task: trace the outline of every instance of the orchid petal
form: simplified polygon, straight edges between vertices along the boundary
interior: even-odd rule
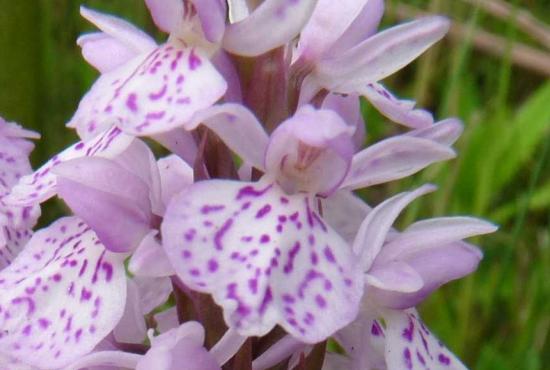
[[[424,185],[415,190],[399,194],[385,201],[376,207],[370,212],[362,223],[360,227],[353,245],[354,252],[360,256],[363,270],[367,272],[381,248],[388,232],[401,211],[411,202],[418,197],[427,193],[435,190],[435,186],[431,185]]]
[[[134,353],[130,353],[116,350],[106,350],[102,351],[93,352],[80,358],[63,369],[64,370],[80,370],[84,369],[95,370],[106,370],[135,369],[142,356]]]
[[[102,32],[97,32],[80,36],[77,40],[77,44],[81,47],[83,56],[86,61],[102,73],[111,71],[122,65],[138,55],[138,53],[134,50],[115,38]]]
[[[212,62],[216,68],[223,76],[227,83],[228,87],[224,97],[225,102],[241,103],[243,99],[243,95],[239,75],[233,62],[229,56],[224,50],[220,49],[212,58]]]
[[[454,118],[450,118],[435,123],[432,126],[421,128],[407,132],[404,135],[417,137],[431,140],[440,144],[450,146],[459,138],[463,131],[463,123],[458,119]]]
[[[228,15],[230,23],[238,22],[242,20],[247,17],[250,13],[247,2],[247,0],[228,0]]]
[[[427,368],[434,370],[467,370],[463,364],[430,332],[419,318],[417,313],[413,310],[405,311],[389,311],[383,315],[386,322],[386,362],[388,370],[399,370],[403,369],[412,370],[423,370]]]
[[[59,164],[65,161],[86,156],[97,156],[107,158],[111,158],[116,156],[125,150],[133,141],[133,137],[126,135],[116,128],[112,128],[101,135],[87,142],[79,142],[71,146],[52,158],[32,174],[22,177],[17,185],[13,187],[10,194],[4,199],[7,204],[26,206],[42,202],[55,195],[57,179],[51,170]]]
[[[59,220],[48,227],[36,232],[25,248],[10,266],[0,272],[0,328],[0,352],[10,354],[33,366],[42,367],[46,364],[52,368],[61,367],[89,352],[111,331],[122,316],[126,297],[126,281],[122,255],[116,255],[106,251],[90,228],[76,217],[67,217]]]
[[[424,285],[421,289],[413,293],[399,293],[376,289],[371,289],[370,293],[374,300],[381,305],[389,308],[402,309],[412,307],[417,305],[426,298],[429,294],[442,285],[448,282],[465,276],[474,271],[477,267],[482,257],[482,255],[478,248],[463,242],[456,242],[436,248],[421,251],[407,258],[406,263],[416,271],[422,278]],[[375,261],[375,266],[379,262]]]
[[[380,262],[393,260],[397,258],[403,259],[422,251],[444,245],[470,237],[484,234],[491,233],[497,230],[497,226],[489,222],[471,217],[444,217],[420,221],[411,225],[385,245],[382,251],[378,257]]]
[[[156,45],[155,41],[148,35],[123,19],[107,14],[106,14],[81,6],[80,8],[80,12],[83,17],[92,23],[105,33],[113,37],[129,48],[138,53],[151,51]]]
[[[204,330],[200,324],[196,322],[187,322],[176,328],[168,331],[156,337],[150,337],[152,346],[151,348],[140,361],[135,370],[165,369],[170,370],[175,370],[179,368],[181,364],[186,364],[186,370],[220,370],[220,367],[213,358],[203,346],[204,336]]]
[[[117,342],[130,343],[142,343],[146,337],[147,329],[144,317],[139,302],[139,293],[138,288],[135,282],[129,279],[127,282],[127,296],[124,313],[114,329],[113,334]]]
[[[165,277],[154,277],[156,278],[136,276],[133,279],[138,289],[139,297],[139,306],[143,315],[151,313],[156,308],[165,303],[168,299],[173,289],[170,279]]]
[[[417,128],[421,128],[433,125],[433,117],[428,111],[414,108],[414,102],[406,100],[400,100],[392,94],[380,84],[376,83],[372,83],[367,85],[362,89],[360,91],[377,110],[394,122],[410,127]]]
[[[335,191],[344,179],[350,166],[354,149],[352,139],[354,128],[346,124],[338,114],[330,110],[317,110],[307,105],[302,107],[290,118],[281,123],[272,134],[265,156],[265,165],[267,173],[276,177],[278,182],[288,192],[304,191],[317,194],[328,195]]]
[[[384,0],[367,0],[365,5],[345,32],[334,44],[329,50],[327,55],[337,55],[353,47],[374,34],[378,28],[384,12]]]
[[[37,370],[37,368],[33,366],[28,365],[21,362],[16,358],[12,356],[9,354],[3,355],[5,354],[0,353],[0,369],[5,370]]]
[[[57,190],[59,195],[78,217],[83,219],[97,234],[102,243],[111,251],[120,252],[130,251],[136,248],[144,237],[150,232],[152,220],[151,207],[149,200],[149,188],[137,177],[116,163],[103,158],[88,158],[70,160],[55,167],[54,172],[57,176]]]
[[[182,0],[145,0],[146,5],[154,21],[158,28],[167,33],[173,33],[183,20],[185,15],[184,4]]]
[[[317,59],[334,44],[339,37],[343,35],[346,30],[364,7],[368,0],[342,0],[337,2],[330,0],[319,0],[309,20],[300,33],[300,37],[297,51],[302,58],[306,58],[308,61]]]
[[[348,243],[352,243],[362,222],[370,211],[371,209],[363,200],[349,191],[345,190],[339,190],[321,201],[323,213],[323,217],[331,227],[335,229]]]
[[[7,225],[0,225],[0,271],[11,264],[16,257],[23,249],[25,245],[32,235],[32,230],[28,229],[16,229]]]
[[[24,145],[20,148],[26,148],[27,155],[32,149],[34,145],[26,140],[22,139],[40,139],[40,134],[30,130],[25,129],[21,126],[16,123],[12,122],[7,122],[0,116],[0,136],[3,136],[13,140],[15,142]]]
[[[169,155],[169,156],[159,159],[157,163],[160,175],[162,199],[163,203],[167,205],[172,197],[193,183],[193,169],[185,162],[180,158],[174,155]]]
[[[231,103],[214,106],[196,114],[188,127],[189,129],[194,128],[199,124],[202,123],[213,131],[223,140],[225,144],[244,160],[259,169],[263,169],[265,153],[269,140],[268,136],[261,124],[251,111],[239,104]]]
[[[198,148],[192,133],[182,128],[176,128],[176,129],[166,132],[161,133],[156,135],[152,135],[152,138],[173,153],[181,158],[190,165],[194,165],[197,155]]]
[[[313,72],[323,87],[330,89],[334,92],[347,93],[355,92],[366,84],[376,82],[392,74],[405,66],[415,59],[434,43],[441,39],[448,30],[450,23],[448,19],[438,16],[432,16],[417,20],[394,27],[377,34],[343,53],[320,61]]]
[[[316,0],[266,0],[247,17],[240,21],[232,24],[227,27],[223,40],[223,45],[225,49],[232,53],[245,56],[257,56],[285,44],[295,37],[299,33],[310,17],[317,2]]]
[[[14,140],[0,135],[0,187],[3,188],[9,189],[17,183],[21,177],[33,171],[32,170],[28,157],[28,152],[23,150],[13,142]],[[2,195],[2,191],[0,190],[0,195]]]
[[[175,274],[175,272],[164,250],[158,241],[156,235],[159,232],[153,229],[141,242],[132,255],[128,265],[128,268],[130,272],[137,276],[152,277],[157,277],[170,276]]]
[[[400,261],[395,261],[393,262],[387,263],[380,267],[375,266],[369,270],[365,277],[365,281],[370,285],[379,289],[406,293],[415,292],[422,288],[424,284],[422,278],[412,267],[405,263]]]
[[[195,7],[198,16],[200,20],[203,32],[207,40],[213,43],[218,43],[221,41],[224,34],[227,9],[226,1],[222,0],[192,0],[193,6]]]
[[[386,139],[371,146],[356,154],[353,158],[350,171],[341,186],[350,189],[356,189],[396,180],[413,174],[433,163],[449,159],[455,157],[455,153],[451,148],[426,139],[404,136],[399,136]]]
[[[79,128],[79,132],[88,135],[95,130],[98,125],[115,124],[128,133],[138,136],[160,134],[185,125],[195,112],[209,107],[223,95],[227,86],[224,80],[201,50],[168,43],[160,46],[147,55],[142,54],[123,66],[100,77],[81,101],[78,109],[68,125]]]
[[[347,124],[355,128],[355,132],[353,138],[356,150],[363,147],[366,133],[365,130],[365,125],[362,117],[359,98],[357,95],[352,95],[328,94],[328,95],[323,102],[322,108],[332,110],[339,114]]]
[[[306,345],[289,335],[286,335],[270,347],[253,361],[252,366],[253,370],[262,370],[270,368],[278,364],[291,356],[291,355],[304,349]]]
[[[191,289],[212,294],[215,301],[224,308],[225,322],[242,335],[264,335],[277,324],[301,341],[312,343],[322,340],[355,318],[363,288],[361,273],[348,246],[332,229],[328,228],[315,211],[308,196],[301,194],[288,196],[275,185],[267,183],[246,183],[223,180],[196,183],[172,199],[162,225],[164,247],[180,278]]]

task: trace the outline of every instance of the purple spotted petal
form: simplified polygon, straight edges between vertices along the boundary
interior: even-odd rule
[[[383,140],[371,146],[356,154],[353,158],[350,171],[341,186],[350,189],[356,189],[391,181],[405,177],[415,173],[433,163],[454,158],[457,154],[449,147],[430,140],[406,136],[403,135]]]
[[[222,306],[227,324],[242,335],[264,335],[278,324],[299,340],[310,343],[321,341],[355,318],[363,288],[362,276],[349,247],[320,217],[315,210],[316,204],[311,198],[302,194],[288,196],[276,185],[264,182],[248,183],[219,180],[195,183],[171,200],[162,227],[164,247],[180,278],[189,288],[212,294],[215,301]]]
[[[0,220],[0,271],[12,263],[15,258],[23,249],[25,245],[32,235],[32,230],[29,228],[16,228],[8,224],[3,224]],[[0,204],[0,210],[1,208],[1,202]]]
[[[293,193],[299,191],[328,195],[337,189],[348,172],[354,150],[352,138],[354,128],[343,121],[341,117],[333,111],[323,109],[317,110],[307,105],[302,107],[290,118],[279,125],[276,130],[272,133],[265,157],[266,172],[272,176],[276,176],[278,183],[288,192]]]
[[[106,34],[111,36],[136,53],[150,52],[156,45],[155,41],[148,35],[123,19],[107,14],[106,14],[81,6],[80,11],[81,15],[96,26]]]
[[[433,124],[433,119],[432,114],[425,110],[419,109],[415,109],[415,102],[408,100],[401,100],[397,98],[386,89],[383,85],[376,83],[372,83],[365,86],[361,91],[361,92],[377,110],[394,122],[401,124],[408,127],[419,128],[424,128]]]
[[[0,272],[0,352],[9,354],[31,365],[42,367],[46,364],[52,368],[59,368],[89,352],[112,330],[122,315],[126,297],[126,280],[123,263],[124,256],[110,253],[101,244],[91,229],[76,217],[63,218],[46,228],[36,232],[25,248],[11,265]]]
[[[357,92],[366,84],[376,82],[392,74],[405,66],[415,59],[434,43],[441,39],[449,29],[449,21],[445,18],[437,16],[424,18],[394,27],[377,34],[345,52],[323,60],[318,63],[313,73],[322,86],[336,92],[345,93]]]
[[[0,353],[0,369],[5,370],[37,370],[37,368],[23,363],[16,358],[12,356],[9,354],[3,355],[5,354]]]
[[[301,31],[297,51],[301,57],[309,61],[314,61],[327,51],[346,30],[351,24],[369,0],[343,0],[339,1],[327,0],[319,0],[308,22]]]
[[[283,45],[290,41],[299,33],[310,17],[317,1],[313,0],[266,0],[248,16],[242,20],[227,27],[223,40],[223,45],[225,49],[232,53],[245,56],[256,56]]]
[[[112,158],[124,151],[133,142],[134,138],[123,133],[117,128],[112,128],[101,135],[87,142],[79,142],[66,149],[53,157],[41,167],[32,174],[22,177],[17,185],[14,186],[9,195],[5,198],[5,202],[9,204],[22,206],[31,205],[44,201],[55,195],[56,189],[56,177],[51,170],[60,163],[68,160],[85,156],[97,156],[107,158]]]
[[[389,311],[383,315],[386,322],[386,364],[388,370],[423,370],[428,368],[432,370],[467,370],[463,364],[431,333],[419,318],[417,313],[413,310],[405,311]]]
[[[443,145],[452,145],[459,138],[463,131],[463,123],[458,119],[454,118],[450,118],[435,123],[431,126],[410,131],[404,135],[428,139],[439,143]]]
[[[379,253],[381,248],[392,225],[402,210],[411,202],[418,197],[436,189],[433,185],[424,185],[413,191],[401,193],[381,203],[370,212],[362,223],[357,233],[353,246],[354,252],[361,257],[361,262],[362,268],[366,271],[370,268],[374,260]]]
[[[32,171],[28,157],[29,153],[15,143],[13,139],[0,135],[0,187],[8,190],[18,182],[22,176],[26,175]],[[4,192],[0,190],[0,196]]]
[[[115,124],[128,133],[138,136],[157,134],[170,131],[185,124],[194,113],[212,105],[224,94],[227,86],[223,78],[216,70],[207,57],[200,49],[185,47],[174,41],[162,45],[147,55],[143,54],[117,69],[101,76],[82,100],[76,113],[67,126],[79,128],[79,134],[88,135],[96,131],[97,126],[108,124]]]
[[[105,73],[115,69],[138,55],[135,50],[134,50],[115,38],[103,32],[97,32],[80,36],[77,40],[77,44],[81,47],[83,56],[86,61],[102,73]]]

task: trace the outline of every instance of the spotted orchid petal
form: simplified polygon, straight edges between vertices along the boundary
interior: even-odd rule
[[[120,66],[129,61],[138,55],[136,51],[117,39],[103,32],[96,32],[80,36],[77,40],[77,44],[81,47],[83,56],[86,61],[100,72],[105,73],[115,69]]]
[[[0,222],[0,272],[6,267],[11,264],[24,247],[32,235],[32,230],[29,228],[16,228],[10,225],[2,225]]]
[[[337,55],[351,48],[365,40],[376,32],[382,18],[384,11],[384,0],[368,0],[359,14],[355,18],[353,22],[349,26],[344,33],[334,44],[330,49],[327,55]]]
[[[21,177],[33,171],[32,170],[28,157],[29,151],[25,150],[12,139],[4,136],[0,132],[0,187],[8,190],[18,182]],[[4,192],[0,190],[0,195],[3,195]]]
[[[272,133],[265,157],[265,165],[267,173],[276,177],[279,184],[288,192],[304,191],[316,194],[328,195],[335,191],[344,179],[350,166],[354,148],[352,137],[355,130],[349,125],[336,113],[330,110],[317,110],[307,105],[302,107],[290,118],[279,125],[276,130]]]
[[[456,153],[449,147],[430,140],[402,135],[384,140],[373,145],[354,155],[349,172],[341,187],[352,189],[356,189],[391,181],[411,175],[436,162],[450,159],[455,157]]]
[[[293,39],[298,34],[309,19],[318,0],[268,0],[263,2],[247,17],[242,20],[232,24],[227,27],[223,39],[223,45],[225,49],[232,53],[245,56],[256,56],[283,45]]]
[[[346,30],[358,15],[369,0],[347,0],[335,2],[330,0],[319,0],[309,20],[300,33],[300,37],[297,52],[303,58],[309,61],[317,59],[333,45],[339,37],[343,35]]]
[[[419,128],[427,127],[432,125],[434,121],[432,115],[428,111],[421,109],[415,109],[413,101],[407,100],[401,100],[397,98],[386,89],[383,85],[376,83],[370,83],[363,88],[360,92],[368,99],[371,104],[385,116],[394,122],[401,124],[408,127]]]
[[[80,102],[78,110],[68,124],[71,127],[78,127],[82,131],[93,132],[98,125],[115,124],[125,131],[136,136],[160,134],[184,125],[194,113],[213,105],[224,93],[227,86],[222,76],[218,73],[205,54],[199,49],[169,42],[160,46],[147,55],[142,54],[114,71],[102,75]]]
[[[148,35],[123,19],[107,14],[106,14],[81,6],[80,8],[80,12],[82,16],[97,27],[106,34],[117,40],[129,49],[133,50],[136,54],[145,52],[149,52],[156,47],[155,41]]]
[[[5,370],[37,370],[38,368],[25,364],[20,361],[16,358],[8,354],[6,355],[0,353],[0,369]]]
[[[192,289],[212,294],[215,301],[222,306],[227,324],[243,335],[263,335],[278,324],[299,340],[310,343],[321,341],[355,318],[363,288],[361,273],[348,246],[318,215],[309,196],[301,194],[288,195],[273,183],[246,183],[223,180],[214,180],[195,184],[172,199],[162,225],[163,245],[179,277]]]
[[[405,66],[415,59],[434,43],[441,39],[449,29],[449,22],[445,17],[433,16],[420,19],[391,28],[375,35],[345,52],[318,62],[313,73],[320,85],[334,92],[347,93],[356,92],[366,84],[376,82],[392,74]]]
[[[30,365],[40,368],[59,368],[89,352],[111,331],[122,316],[126,297],[126,280],[123,263],[124,256],[110,253],[102,246],[97,237],[85,223],[75,217],[62,218],[46,228],[36,232],[25,248],[10,266],[0,272],[0,353],[8,353]]]
[[[388,311],[383,315],[386,322],[386,348],[385,353],[387,370],[423,370],[427,368],[434,370],[467,370],[463,364],[431,333],[420,319],[414,310],[400,311]]]
[[[354,252],[360,256],[362,268],[366,271],[370,268],[375,258],[379,253],[386,238],[388,232],[401,211],[411,202],[418,197],[436,189],[433,185],[424,185],[413,191],[401,193],[383,202],[372,210],[363,221],[357,233],[356,239],[354,240],[353,247]]]
[[[10,194],[5,198],[5,202],[9,204],[24,206],[36,204],[44,201],[55,195],[56,191],[57,180],[56,176],[52,171],[53,168],[65,161],[86,156],[97,156],[107,158],[113,158],[125,150],[134,141],[133,137],[126,135],[116,128],[112,128],[101,135],[88,142],[79,142],[71,146],[52,158],[32,174],[22,177],[17,185],[13,187]]]
[[[149,10],[154,22],[158,28],[167,33],[174,32],[184,19],[185,12],[184,7],[184,2],[180,0],[145,0],[145,3]]]
[[[421,128],[407,132],[405,135],[417,137],[431,140],[441,144],[451,146],[459,138],[463,131],[463,123],[458,119],[454,118],[450,118],[435,123],[432,126]]]

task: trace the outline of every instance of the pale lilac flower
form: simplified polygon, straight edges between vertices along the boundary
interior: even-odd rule
[[[67,217],[59,220],[48,227],[35,233],[23,250],[11,264],[0,272],[0,353],[5,356],[12,356],[25,363],[40,368],[58,368],[91,351],[114,327],[122,316],[126,295],[126,279],[123,263],[124,255],[111,253],[102,246],[94,232],[82,221],[75,217]]]
[[[303,79],[300,101],[306,103],[323,88],[332,92],[363,95],[383,114],[395,122],[414,128],[425,127],[433,123],[432,115],[424,110],[414,108],[414,101],[397,99],[378,82],[408,64],[445,35],[449,26],[449,21],[442,17],[428,17],[390,28],[379,33],[375,33],[384,10],[383,0],[346,0],[335,3],[329,0],[319,0],[310,20],[301,33],[293,66],[299,79]]]

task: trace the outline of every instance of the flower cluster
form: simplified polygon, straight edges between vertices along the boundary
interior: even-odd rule
[[[401,211],[413,200],[435,189],[431,184],[392,197],[371,209],[353,190],[404,178],[431,164],[455,157],[452,145],[462,132],[462,122],[453,118],[435,122],[430,113],[392,95],[378,81],[404,67],[445,35],[449,25],[445,17],[428,17],[376,32],[385,7],[382,0],[267,0],[260,2],[237,0],[145,0],[155,24],[170,36],[160,46],[153,38],[119,18],[82,8],[81,15],[101,30],[77,39],[85,59],[101,73],[69,122],[81,139],[33,172],[27,159],[36,134],[0,119],[0,369],[157,369],[162,370],[269,369],[429,369],[465,369],[458,359],[445,348],[424,325],[413,307],[444,283],[474,271],[482,256],[478,249],[462,239],[495,231],[494,225],[471,217],[446,217],[417,221],[401,232],[391,227]],[[404,128],[404,132],[364,148],[365,126],[359,109],[362,96],[386,117]],[[61,198],[74,214],[33,232],[42,203],[54,196]]]

